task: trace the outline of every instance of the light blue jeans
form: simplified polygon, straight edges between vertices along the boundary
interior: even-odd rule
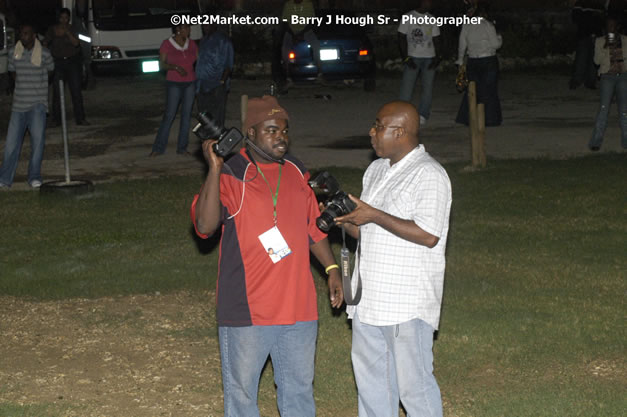
[[[608,120],[609,110],[611,105],[612,97],[616,94],[621,131],[621,142],[623,148],[627,148],[627,72],[620,74],[605,74],[601,75],[600,90],[600,105],[591,139],[588,146],[591,148],[596,147],[601,147]]]
[[[315,417],[315,409],[313,393],[314,363],[317,333],[317,321],[296,322],[292,325],[232,327],[223,326],[219,327],[219,337],[222,367],[222,376],[224,395],[224,417],[259,417],[259,410],[257,404],[257,395],[261,372],[270,354],[277,388],[277,402],[281,417]]]
[[[26,130],[30,132],[31,156],[28,171],[28,180],[29,184],[36,180],[41,181],[41,166],[45,143],[46,111],[45,105],[40,103],[36,105],[28,111],[24,112],[20,112],[12,111],[9,123],[2,165],[0,168],[0,183],[10,187],[13,182]]]
[[[180,103],[181,109],[180,124],[177,147],[177,153],[183,153],[187,150],[191,120],[191,116],[195,95],[195,82],[178,82],[166,81],[166,92],[167,94],[165,111],[151,151],[161,154],[165,152],[167,145],[171,127],[176,115]]]
[[[360,322],[356,313],[352,323],[352,361],[358,392],[358,407],[359,417],[385,417],[398,416],[400,399],[409,417],[441,417],[443,413],[439,387],[433,374],[433,328],[422,320],[416,319],[396,325],[386,326],[373,326]]]
[[[399,97],[400,100],[411,102],[415,88],[417,78],[420,77],[421,81],[421,95],[418,108],[420,116],[429,119],[431,111],[433,88],[436,70],[428,68],[434,58],[411,58],[416,65],[415,69],[410,68],[406,63],[403,73]]]

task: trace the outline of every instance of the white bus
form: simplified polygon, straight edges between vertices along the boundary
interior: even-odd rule
[[[62,0],[63,6],[71,9],[73,25],[81,35],[84,47],[89,45],[92,66],[99,70],[104,70],[110,65],[129,64],[146,72],[158,70],[159,47],[163,41],[171,35],[171,16],[176,15],[196,15],[200,13],[200,0]],[[200,26],[196,25],[191,28],[191,39],[200,39],[202,35]]]

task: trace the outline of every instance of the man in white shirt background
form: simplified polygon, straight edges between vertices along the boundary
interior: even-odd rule
[[[441,49],[439,37],[441,29],[435,24],[421,23],[421,19],[433,16],[429,12],[432,6],[432,0],[420,0],[419,8],[406,13],[413,19],[402,19],[398,31],[398,39],[402,57],[405,65],[398,99],[411,102],[417,79],[420,78],[421,86],[421,91],[419,105],[420,124],[425,125],[431,114],[432,95],[436,69],[441,59],[436,53]]]
[[[478,4],[474,11],[474,17],[481,17],[480,24],[464,24],[460,33],[459,40],[457,65],[463,65],[466,56],[466,72],[468,81],[474,81],[476,85],[477,103],[485,104],[485,126],[498,126],[502,124],[503,119],[498,91],[499,69],[499,63],[496,51],[502,46],[503,41],[501,35],[497,33],[494,23],[490,19],[486,4]],[[466,90],[462,99],[456,119],[457,123],[469,125],[468,94]]]
[[[359,241],[358,257],[352,281],[354,288],[359,274],[362,282],[362,297],[358,306],[347,306],[347,313],[353,322],[352,361],[358,392],[359,417],[398,416],[399,399],[410,417],[442,416],[442,406],[439,388],[433,373],[433,337],[439,323],[445,266],[445,253],[452,197],[450,180],[443,167],[428,154],[418,138],[419,114],[411,103],[396,101],[382,106],[370,131],[371,143],[378,157],[365,171],[361,198],[349,197],[358,205],[353,212],[335,219],[338,225],[343,225],[348,233]]]

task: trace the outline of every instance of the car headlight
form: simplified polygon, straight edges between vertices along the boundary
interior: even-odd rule
[[[94,46],[92,49],[92,59],[100,59],[104,60],[115,59],[120,59],[122,56],[121,52],[118,47],[110,46],[97,46],[99,47]]]

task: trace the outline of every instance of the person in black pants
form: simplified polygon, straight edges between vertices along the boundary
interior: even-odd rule
[[[498,34],[494,23],[490,21],[486,4],[478,4],[474,12],[474,16],[482,18],[479,24],[464,24],[460,33],[457,65],[463,65],[465,56],[467,55],[466,73],[468,81],[475,81],[477,102],[485,104],[485,126],[500,126],[503,120],[498,90],[499,68],[499,62],[496,54],[498,49],[502,46],[502,36]],[[468,92],[466,89],[456,119],[457,123],[469,125]]]
[[[577,42],[571,78],[569,84],[569,89],[575,89],[583,83],[587,88],[596,89],[597,72],[593,60],[595,38],[602,35],[604,7],[605,1],[597,0],[577,0],[574,5],[572,11],[572,19],[577,27]]]
[[[82,69],[82,59],[79,39],[69,24],[71,14],[70,10],[66,8],[62,8],[59,13],[58,23],[48,29],[44,42],[44,45],[49,48],[54,59],[55,67],[53,82],[53,126],[61,123],[59,80],[63,79],[65,83],[69,86],[74,114],[75,120],[77,125],[88,125],[85,116],[81,87]]]

